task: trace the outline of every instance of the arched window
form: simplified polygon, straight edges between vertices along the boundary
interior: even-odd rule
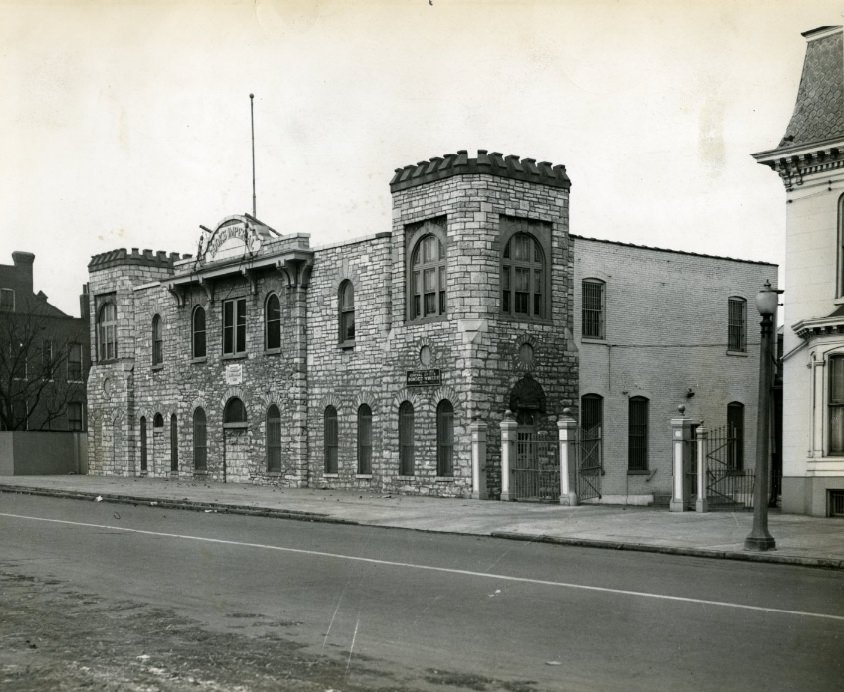
[[[453,407],[450,401],[444,399],[439,402],[436,411],[437,445],[437,476],[453,476]]]
[[[278,296],[274,293],[268,296],[265,306],[265,349],[272,350],[280,349],[280,335],[281,319],[280,304]]]
[[[106,302],[100,309],[98,316],[98,352],[100,361],[111,360],[117,358],[117,345],[116,324],[117,320],[116,305],[112,302]]]
[[[633,397],[629,399],[628,438],[628,471],[648,471],[648,399],[641,397]]]
[[[192,321],[192,358],[197,359],[206,357],[206,319],[205,308],[198,306],[193,310]]]
[[[163,429],[164,424],[163,417],[161,413],[156,413],[153,419],[153,423],[154,433],[158,429],[159,431]]]
[[[603,409],[603,397],[596,394],[586,394],[581,399],[580,423],[581,429],[581,464],[583,468],[590,469],[602,468]]]
[[[142,416],[140,419],[139,431],[140,437],[140,471],[145,474],[147,470],[147,459],[148,455],[147,448],[147,427],[146,418]]]
[[[339,340],[340,344],[347,345],[353,344],[355,337],[355,314],[354,291],[353,284],[347,280],[342,282],[339,288],[338,299],[339,325]]]
[[[276,473],[281,471],[281,424],[279,408],[275,405],[271,405],[267,410],[266,425],[267,471]]]
[[[399,471],[400,475],[409,476],[414,475],[415,469],[415,452],[414,407],[410,401],[405,401],[400,405],[399,412],[399,423],[400,467]]]
[[[606,339],[605,328],[605,282],[599,279],[589,278],[582,281],[581,303],[582,307],[582,321],[581,336],[585,338]]]
[[[163,360],[163,342],[162,321],[160,315],[156,314],[153,318],[152,323],[152,365],[154,366],[162,364]]]
[[[324,473],[329,474],[338,474],[338,427],[337,412],[334,406],[328,405],[324,412]]]
[[[224,427],[243,428],[247,426],[247,416],[245,407],[241,399],[237,397],[232,397],[226,404],[224,409],[223,418]]]
[[[734,296],[728,299],[728,340],[727,351],[746,352],[747,324],[746,325],[747,313],[747,301],[743,298]]]
[[[743,470],[744,436],[744,405],[739,402],[730,402],[727,407],[727,438],[728,444],[727,449],[728,457],[727,461],[728,469],[738,471]]]
[[[170,424],[170,441],[171,463],[171,472],[178,472],[178,443],[177,420],[176,414],[175,413],[171,415]]]
[[[206,416],[203,409],[200,407],[194,410],[193,419],[193,442],[194,470],[202,472],[206,471],[207,467],[207,441]]]
[[[422,236],[415,245],[412,252],[409,270],[409,301],[410,307],[409,316],[411,320],[442,315],[446,314],[446,249],[443,233],[437,231]]]
[[[371,465],[372,453],[372,412],[370,407],[366,404],[361,404],[357,413],[357,431],[358,429],[357,441],[358,474],[368,475],[372,473]]]
[[[516,316],[525,316],[535,318],[545,318],[545,263],[541,246],[534,236],[525,232],[517,232],[507,242],[503,250],[501,279],[502,297],[501,308],[504,313]]]

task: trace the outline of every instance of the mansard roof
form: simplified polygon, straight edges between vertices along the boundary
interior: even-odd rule
[[[564,165],[554,165],[547,161],[537,163],[534,159],[511,155],[504,156],[500,153],[479,149],[475,158],[469,158],[467,150],[460,150],[455,154],[447,154],[441,157],[436,156],[426,161],[396,169],[395,174],[390,183],[391,192],[395,192],[457,175],[478,174],[486,174],[540,184],[570,190],[571,184]]]
[[[808,40],[802,73],[794,110],[783,137],[775,149],[756,155],[756,159],[772,157],[780,154],[827,144],[832,141],[844,139],[844,37],[841,26],[824,26],[801,34]]]

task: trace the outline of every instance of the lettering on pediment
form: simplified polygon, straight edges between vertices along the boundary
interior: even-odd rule
[[[211,234],[205,243],[200,243],[200,262],[206,263],[237,259],[253,256],[261,249],[262,239],[252,224],[245,217],[235,217],[223,221]]]

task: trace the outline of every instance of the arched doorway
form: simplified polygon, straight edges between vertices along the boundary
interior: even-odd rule
[[[559,499],[559,468],[556,439],[541,427],[540,423],[546,412],[546,399],[543,388],[529,373],[514,385],[509,398],[509,408],[517,423],[516,433],[515,456],[511,468],[511,488],[515,500],[554,501]]]

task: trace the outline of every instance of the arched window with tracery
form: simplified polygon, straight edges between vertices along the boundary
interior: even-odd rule
[[[508,239],[502,254],[501,277],[501,309],[503,313],[521,317],[540,318],[546,317],[546,293],[545,260],[541,245],[534,236],[526,232],[517,232]]]
[[[447,251],[444,226],[431,222],[426,222],[417,233],[421,235],[413,244],[408,270],[409,319],[414,320],[445,315],[447,310]]]

